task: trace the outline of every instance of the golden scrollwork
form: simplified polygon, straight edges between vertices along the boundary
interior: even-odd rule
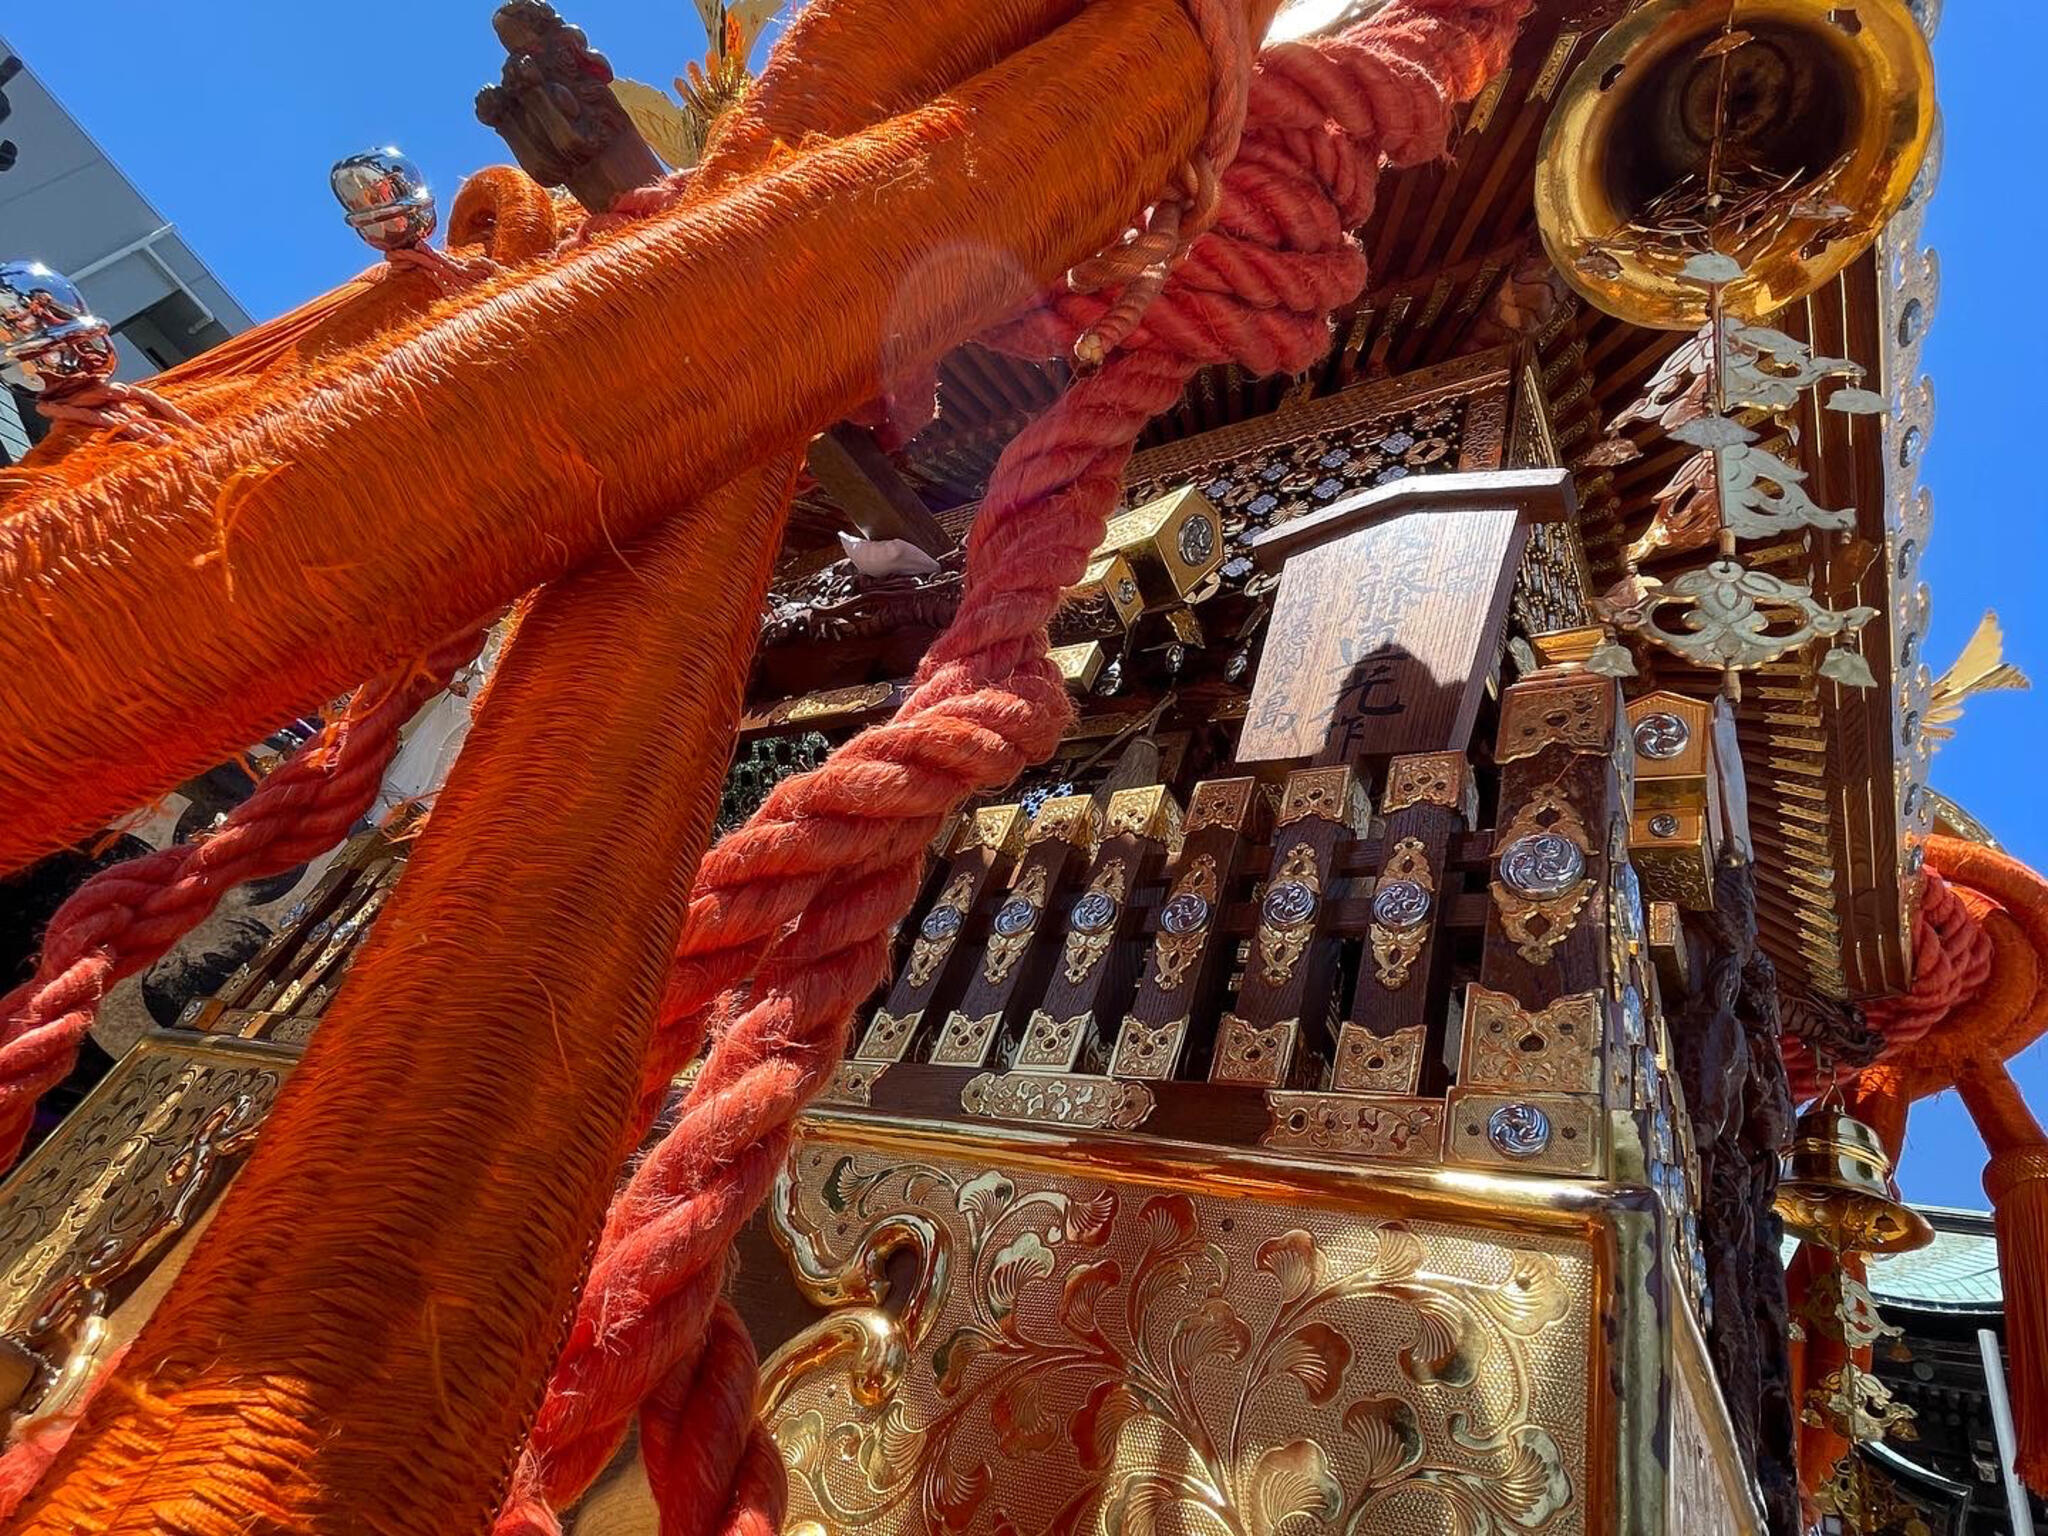
[[[1341,1092],[1300,1092],[1274,1091],[1267,1093],[1269,1124],[1260,1145],[1273,1150],[1335,1154],[1425,1165],[1436,1163],[1441,1154],[1444,1104],[1439,1100],[1392,1095],[1377,1097]]]
[[[1256,785],[1251,777],[1205,781],[1198,784],[1191,798],[1185,822],[1185,832],[1190,833],[1214,826],[1240,831],[1244,829],[1252,807]]]
[[[1610,679],[1590,674],[1563,682],[1525,684],[1507,690],[1503,698],[1495,754],[1497,762],[1517,761],[1558,745],[1568,748],[1574,755],[1605,755],[1613,750],[1616,737],[1615,690]]]
[[[890,1062],[902,1060],[910,1047],[917,1026],[923,1016],[922,1010],[915,1010],[899,1015],[877,1007],[871,1018],[854,1055],[857,1060]]]
[[[1031,1121],[1086,1128],[1134,1129],[1143,1124],[1154,1106],[1153,1094],[1143,1084],[1100,1077],[1052,1073],[1024,1072],[1009,1074],[982,1073],[974,1078],[961,1090],[961,1108],[966,1113],[990,1119]]]
[[[1129,889],[1129,871],[1125,859],[1111,858],[1096,871],[1086,891],[1074,903],[1069,912],[1070,926],[1063,946],[1063,973],[1068,983],[1078,986],[1104,957],[1115,940],[1122,904]]]
[[[1173,992],[1185,984],[1189,969],[1209,936],[1220,892],[1217,860],[1204,853],[1194,858],[1175,882],[1161,908],[1159,929],[1155,939],[1152,956],[1155,981],[1162,990]]]
[[[1313,936],[1322,890],[1314,847],[1305,841],[1296,843],[1285,856],[1279,870],[1267,888],[1261,904],[1261,920],[1254,943],[1261,975],[1271,987],[1285,986]]]
[[[930,1060],[935,1065],[962,1066],[983,1066],[1002,1019],[1001,1010],[977,1017],[970,1017],[957,1010],[949,1015],[933,1048]]]
[[[1407,1026],[1379,1036],[1357,1023],[1347,1023],[1340,1029],[1331,1087],[1337,1091],[1413,1095],[1419,1082],[1425,1034],[1421,1025]]]
[[[1389,1220],[1374,1214],[1097,1179],[1085,1172],[1034,1174],[956,1158],[875,1151],[807,1135],[794,1152],[790,1196],[775,1207],[775,1234],[812,1278],[806,1292],[837,1291],[852,1316],[801,1335],[764,1371],[765,1416],[790,1471],[791,1519],[876,1536],[930,1532],[1214,1530],[1232,1536],[1585,1530],[1588,1526],[1586,1339],[1594,1332],[1592,1251],[1582,1241]],[[920,1276],[896,1320],[876,1306],[883,1249],[910,1249]]]
[[[1571,934],[1596,887],[1588,863],[1588,832],[1576,809],[1556,794],[1544,794],[1523,805],[1499,835],[1495,877],[1490,890],[1506,935],[1516,943],[1521,957],[1533,965],[1548,965],[1556,947]]]
[[[125,1247],[156,1226],[184,1186],[176,1171],[213,1115],[245,1101],[244,1123],[261,1123],[295,1060],[292,1054],[261,1043],[151,1032],[138,1041],[96,1089],[0,1188],[0,1255],[7,1255],[0,1277],[0,1329],[20,1329],[53,1283],[80,1269],[87,1255],[111,1246]]]
[[[764,724],[779,725],[836,718],[879,708],[888,703],[894,692],[893,686],[885,682],[868,685],[828,690],[801,696],[778,703],[765,712]]]
[[[1015,1063],[1018,1071],[1070,1072],[1074,1070],[1087,1040],[1094,1015],[1086,1011],[1065,1019],[1054,1019],[1044,1008],[1032,1011]]]
[[[997,910],[984,954],[983,973],[990,985],[998,985],[1007,977],[1030,944],[1043,913],[1049,878],[1046,866],[1032,862]]]
[[[920,990],[929,985],[939,967],[951,951],[966,917],[973,894],[976,877],[974,871],[964,870],[955,875],[922,923],[905,967],[905,978],[911,988]]]
[[[1388,815],[1420,805],[1430,805],[1461,813],[1466,809],[1469,763],[1461,752],[1398,755],[1390,763],[1382,810]]]
[[[1300,1021],[1290,1018],[1262,1028],[1232,1013],[1225,1013],[1219,1022],[1218,1035],[1210,1075],[1211,1082],[1276,1087],[1288,1081],[1299,1045]]]
[[[1111,1077],[1165,1081],[1172,1077],[1187,1035],[1189,1020],[1184,1017],[1153,1027],[1134,1017],[1126,1017],[1121,1026],[1109,1069]]]
[[[1461,1082],[1475,1088],[1545,1092],[1597,1092],[1601,1085],[1601,995],[1594,991],[1563,997],[1541,1010],[1525,1010],[1513,996],[1474,983],[1466,987]]]
[[[1426,846],[1419,838],[1407,837],[1396,842],[1377,878],[1369,940],[1377,981],[1388,990],[1398,990],[1407,984],[1413,967],[1429,941],[1437,891]]]
[[[1355,774],[1347,767],[1296,770],[1288,776],[1276,822],[1281,828],[1306,819],[1319,819],[1362,830],[1369,818],[1369,808]]]

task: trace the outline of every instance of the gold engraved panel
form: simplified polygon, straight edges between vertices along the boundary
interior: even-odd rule
[[[1087,1011],[1063,1020],[1056,1020],[1042,1008],[1032,1012],[1016,1061],[1018,1071],[1040,1071],[1069,1072],[1074,1070],[1082,1051],[1093,1015]]]
[[[818,1096],[819,1103],[853,1107],[866,1107],[870,1104],[873,1087],[893,1063],[886,1061],[847,1061],[837,1066]]]
[[[1085,849],[1093,843],[1100,826],[1100,813],[1090,795],[1074,795],[1049,799],[1044,802],[1022,837],[1027,846],[1049,841],[1065,841]]]
[[[1298,770],[1288,776],[1276,824],[1281,828],[1309,818],[1332,821],[1362,832],[1369,820],[1369,808],[1360,784],[1347,766],[1321,769]]]
[[[1603,1038],[1600,993],[1588,992],[1561,998],[1540,1011],[1524,1010],[1513,996],[1472,983],[1466,988],[1461,1083],[1477,1088],[1547,1092],[1598,1092],[1602,1085],[1600,1050]]]
[[[1226,1012],[1220,1020],[1210,1081],[1276,1087],[1288,1081],[1298,1047],[1300,1027],[1298,1020],[1285,1020],[1261,1028],[1236,1015]]]
[[[1498,1093],[1460,1087],[1449,1094],[1444,1154],[1446,1162],[1535,1174],[1590,1176],[1606,1171],[1605,1111],[1596,1097],[1590,1095]]]
[[[1394,1096],[1371,1097],[1343,1092],[1274,1092],[1267,1093],[1270,1122],[1261,1144],[1272,1150],[1329,1154],[1433,1165],[1441,1155],[1444,1109],[1442,1100]]]
[[[1597,678],[1547,686],[1525,686],[1509,689],[1503,698],[1494,759],[1503,763],[1529,757],[1553,746],[1564,746],[1577,755],[1604,755],[1614,751],[1616,736],[1614,689],[1606,678]]]
[[[1666,1530],[1680,1536],[1749,1536],[1763,1528],[1762,1512],[1756,1507],[1720,1394],[1693,1323],[1682,1307],[1673,1320],[1673,1368],[1670,1374],[1671,1418]]]
[[[1177,852],[1183,838],[1183,821],[1178,805],[1165,785],[1149,785],[1119,790],[1111,796],[1106,814],[1104,837],[1130,832]]]
[[[1189,1028],[1189,1019],[1183,1018],[1153,1027],[1133,1017],[1127,1017],[1122,1024],[1110,1066],[1110,1075],[1119,1078],[1164,1080],[1172,1077]]]
[[[1388,815],[1419,805],[1431,805],[1461,813],[1465,811],[1469,773],[1467,761],[1462,753],[1447,752],[1403,755],[1391,759],[1382,809]]]
[[[1002,1014],[999,1010],[973,1019],[956,1010],[950,1014],[931,1053],[931,1060],[934,1065],[980,1066],[985,1064],[988,1050],[1000,1025]]]
[[[778,1194],[773,1224],[800,1285],[815,1301],[855,1302],[786,1346],[764,1367],[764,1413],[790,1470],[790,1523],[813,1521],[829,1532],[1206,1536],[1438,1536],[1446,1531],[1580,1536],[1598,1503],[1588,1457],[1588,1381],[1601,1348],[1594,1316],[1596,1263],[1589,1239],[1553,1228],[1504,1232],[1298,1196],[1269,1178],[1232,1197],[1150,1184],[1117,1168],[1004,1163],[975,1148],[836,1140],[828,1124],[803,1134]],[[907,1250],[916,1261],[914,1293],[874,1306],[883,1254]]]
[[[981,807],[960,830],[951,850],[955,855],[980,846],[1013,855],[1022,849],[1022,835],[1030,823],[1020,804]]]
[[[905,1056],[923,1014],[918,1009],[899,1016],[877,1007],[854,1055],[857,1059],[872,1061],[899,1061]]]
[[[1405,987],[1415,963],[1430,940],[1437,895],[1426,846],[1419,838],[1407,837],[1397,841],[1377,879],[1373,923],[1368,935],[1376,977],[1380,984],[1391,991]],[[1400,896],[1407,900],[1390,914],[1396,921],[1386,921],[1381,909]]]
[[[1404,1095],[1415,1093],[1419,1083],[1425,1031],[1421,1025],[1402,1027],[1385,1036],[1375,1035],[1359,1024],[1347,1022],[1340,1030],[1331,1086],[1334,1090]]]
[[[174,1167],[208,1119],[247,1099],[246,1124],[266,1117],[297,1055],[266,1044],[151,1032],[143,1037],[63,1123],[0,1188],[0,1331],[23,1328],[48,1289],[80,1268],[88,1255],[108,1242],[126,1245],[158,1225],[180,1190]]]
[[[1011,1074],[984,1073],[971,1080],[961,1092],[962,1111],[987,1118],[1026,1121],[1093,1128],[1135,1129],[1145,1121],[1154,1106],[1153,1095],[1142,1084],[1092,1076],[1032,1072]]]
[[[1232,830],[1244,830],[1251,810],[1256,785],[1254,779],[1244,777],[1221,780],[1205,781],[1197,786],[1191,798],[1184,828],[1189,833],[1217,825]]]

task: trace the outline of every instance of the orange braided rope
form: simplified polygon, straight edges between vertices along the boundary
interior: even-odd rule
[[[2001,852],[1973,843],[1938,836],[1929,840],[1922,911],[1916,925],[1915,984],[1905,997],[1871,1005],[1867,1014],[1887,1042],[1877,1064],[1860,1072],[1846,1087],[1846,1108],[1871,1123],[1896,1157],[1903,1143],[1910,1103],[1953,1087],[1959,1090],[1992,1154],[1983,1179],[1997,1225],[2018,1454],[2014,1470],[2037,1492],[2048,1492],[2048,1136],[2021,1096],[2004,1063],[2048,1032],[2048,880]],[[1840,1453],[1840,1439],[1818,1432],[1802,1436],[1802,1481],[1810,1488]],[[1803,1364],[1808,1384],[1840,1364],[1841,1350],[1809,1344]]]
[[[1327,311],[1362,286],[1364,266],[1345,230],[1367,210],[1380,154],[1415,160],[1442,151],[1453,102],[1476,91],[1504,59],[1522,7],[1397,5],[1344,40],[1268,51],[1252,93],[1253,113],[1213,232],[1166,287],[1158,312],[1196,303],[1209,318],[1192,354],[1160,340],[1113,356],[1006,450],[974,526],[963,609],[921,668],[918,690],[895,721],[860,735],[818,772],[783,782],[749,824],[706,857],[648,1080],[650,1094],[697,1051],[715,1019],[718,1039],[675,1128],[643,1163],[611,1214],[576,1327],[536,1429],[534,1489],[565,1503],[604,1465],[637,1405],[650,1472],[673,1529],[709,1529],[726,1502],[696,1497],[715,1472],[678,1415],[751,1401],[751,1381],[710,1379],[700,1361],[707,1331],[732,1326],[718,1297],[731,1238],[765,1193],[785,1150],[792,1120],[841,1054],[846,1014],[883,976],[887,933],[910,903],[936,822],[969,793],[1002,784],[1056,743],[1069,706],[1045,652],[1045,623],[1099,539],[1136,432],[1177,397],[1196,365],[1237,355],[1269,367],[1304,367],[1327,346]],[[1264,300],[1230,310],[1202,284],[1220,266],[1252,263],[1277,246]],[[1114,301],[1098,298],[1074,320],[1038,324],[1059,350]],[[549,1528],[531,1497],[506,1513],[499,1536]],[[748,993],[712,1001],[751,974]],[[665,1452],[689,1457],[674,1468],[655,1464]],[[1141,335],[1165,334],[1149,313]]]
[[[712,197],[596,241],[549,265],[518,269],[443,303],[391,345],[348,355],[220,416],[209,431],[145,452],[81,452],[91,479],[14,495],[0,532],[0,868],[66,842],[210,765],[281,720],[401,661],[550,578],[627,545],[679,505],[882,392],[885,346],[908,364],[933,361],[951,342],[1013,310],[1080,253],[1101,247],[1193,149],[1207,69],[1179,4],[1109,0],[924,109],[798,153]],[[602,483],[601,508],[564,489]],[[830,230],[831,261],[808,248]]]
[[[631,1121],[644,1040],[697,848],[710,821],[785,485],[743,507],[721,491],[674,529],[572,583],[528,614],[404,881],[243,1174],[180,1279],[19,1518],[20,1530],[480,1530],[502,1492]],[[832,296],[831,321],[747,353],[800,350],[828,374],[814,398],[874,393],[874,318],[887,313],[925,351],[1092,248],[1187,154],[1207,72],[1186,21],[1171,0],[1102,0],[1053,35],[913,116],[809,153],[736,196],[604,239],[561,269],[583,282],[655,250],[646,285],[675,293],[673,267],[703,271],[687,242],[726,234],[721,213],[759,237],[771,215],[838,199],[851,226],[890,233],[878,207],[955,242],[972,234],[999,254],[897,282],[904,266],[848,260],[803,275]],[[676,471],[658,459],[672,447],[703,475],[719,462],[658,419],[677,393],[647,404],[625,391],[633,442],[610,420],[550,453],[550,474],[493,462],[499,480],[532,487],[569,478],[604,518]],[[689,586],[683,562],[744,575],[649,626],[646,593]],[[791,419],[740,392],[732,460]],[[424,416],[491,436],[437,390],[419,396]],[[640,313],[644,289],[604,289],[604,312]],[[395,351],[416,364],[432,325]],[[270,580],[259,559],[238,588]],[[782,232],[786,260],[809,236]],[[460,381],[493,397],[489,373]],[[513,305],[504,279],[480,290]]]

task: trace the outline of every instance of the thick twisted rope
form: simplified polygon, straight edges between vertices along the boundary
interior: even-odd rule
[[[717,1027],[717,1041],[672,1130],[645,1159],[612,1209],[580,1310],[533,1435],[537,1488],[562,1503],[600,1470],[637,1408],[658,1494],[672,1480],[651,1464],[662,1448],[687,1445],[699,1404],[751,1396],[712,1368],[708,1349],[732,1238],[769,1190],[799,1113],[842,1054],[849,1011],[885,977],[889,932],[915,895],[925,847],[943,817],[973,794],[1000,786],[1056,746],[1071,709],[1046,649],[1046,625],[1101,536],[1137,433],[1177,399],[1196,368],[1232,358],[1264,370],[1304,369],[1327,348],[1329,311],[1363,288],[1365,260],[1346,231],[1371,209],[1371,184],[1383,159],[1407,164],[1442,152],[1454,102],[1473,93],[1505,59],[1524,0],[1491,5],[1399,4],[1345,39],[1267,50],[1252,83],[1242,146],[1222,182],[1217,217],[1118,351],[1015,439],[999,462],[969,541],[967,588],[955,623],[933,647],[899,716],[847,743],[823,769],[781,783],[749,824],[707,854],[698,878],[647,1081],[650,1092]],[[1116,300],[1071,293],[1005,333],[1008,342],[1056,352],[1104,316]],[[682,1507],[664,1498],[664,1531],[698,1530],[731,1500]],[[501,1536],[537,1526],[525,1502],[500,1525]]]
[[[0,1168],[14,1162],[31,1127],[36,1099],[68,1077],[102,998],[117,981],[146,969],[209,916],[232,887],[293,869],[339,843],[371,807],[407,720],[478,653],[483,635],[474,631],[438,647],[407,672],[363,686],[344,711],[281,765],[209,835],[125,861],[92,877],[68,898],[49,923],[35,976],[0,999]]]

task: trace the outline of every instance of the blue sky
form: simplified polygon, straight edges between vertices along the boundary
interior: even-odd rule
[[[505,159],[500,143],[471,117],[474,90],[495,78],[501,54],[488,26],[489,0],[414,0],[413,5],[365,4],[345,13],[276,0],[119,0],[94,8],[90,30],[58,6],[9,8],[7,38],[255,315],[270,316],[362,268],[367,254],[343,226],[326,185],[326,167],[343,154],[389,142],[412,153],[446,195],[466,171]],[[1936,43],[1947,147],[1927,232],[1942,261],[1942,295],[1924,355],[1937,392],[1937,424],[1922,466],[1935,495],[1935,532],[1921,569],[1935,596],[1927,655],[1938,668],[1956,653],[1987,606],[2006,620],[2009,657],[2048,685],[2048,618],[2035,598],[2048,564],[2043,434],[2034,403],[2048,358],[2041,266],[2048,249],[2048,194],[2036,151],[2048,138],[2048,100],[2032,64],[2048,54],[2048,8],[2013,0],[1961,0],[1949,7]],[[1987,821],[2010,849],[2038,867],[2048,866],[2048,821],[2039,786],[2048,769],[2048,694],[1981,699],[1938,759],[1934,784]],[[563,7],[625,75],[664,85],[706,46],[691,0],[567,0]],[[1916,1109],[1902,1183],[1914,1199],[1978,1207],[1982,1146],[1953,1096]],[[2048,1053],[2038,1047],[2017,1065],[2032,1102],[2048,1113]]]

